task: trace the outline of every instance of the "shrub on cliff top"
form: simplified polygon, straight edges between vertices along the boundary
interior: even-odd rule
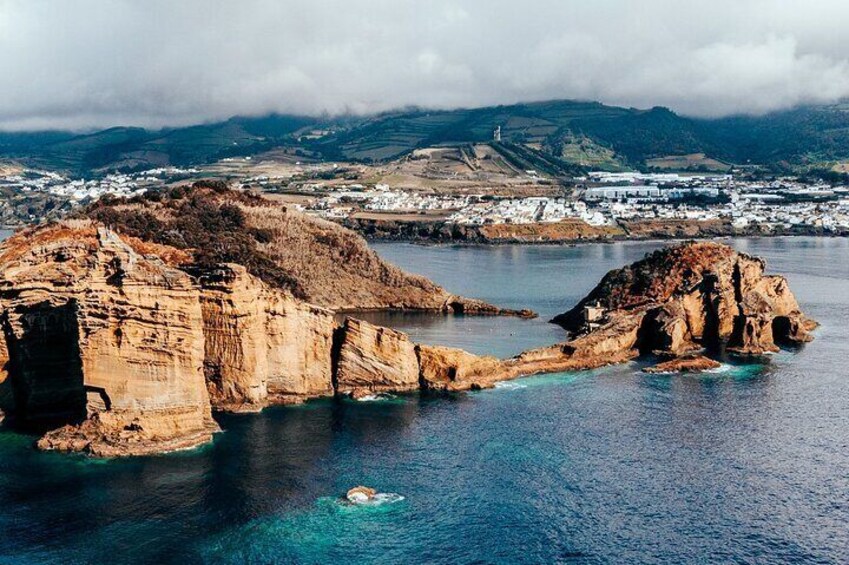
[[[83,214],[121,233],[146,241],[191,251],[195,266],[208,269],[220,263],[237,263],[243,265],[250,273],[275,287],[287,289],[300,298],[304,298],[304,292],[299,282],[256,245],[268,242],[273,236],[269,229],[259,229],[248,227],[243,209],[234,203],[244,199],[252,202],[254,197],[231,192],[224,183],[204,182],[181,190],[171,189],[168,194],[161,192],[146,197],[147,203],[118,200],[103,200],[87,208]]]

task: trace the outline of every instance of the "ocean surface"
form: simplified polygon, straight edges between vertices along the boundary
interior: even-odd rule
[[[792,238],[732,241],[738,249],[766,257],[772,271],[786,274],[805,311],[822,323],[814,342],[797,351],[784,351],[757,365],[727,365],[715,372],[697,376],[641,374],[638,363],[595,371],[528,378],[491,390],[440,398],[400,397],[376,402],[320,401],[248,415],[220,417],[224,431],[206,448],[165,456],[106,461],[34,451],[31,437],[0,431],[0,564],[46,563],[458,563],[849,563],[849,239]],[[456,292],[515,308],[530,307],[542,314],[538,320],[407,315],[371,315],[372,319],[409,331],[418,341],[458,346],[480,353],[507,355],[557,341],[563,335],[545,320],[573,305],[609,270],[638,259],[662,243],[625,243],[563,247],[426,247],[403,244],[376,245],[380,254],[408,269],[428,276]],[[395,495],[374,506],[350,507],[338,500],[347,489],[361,483]]]

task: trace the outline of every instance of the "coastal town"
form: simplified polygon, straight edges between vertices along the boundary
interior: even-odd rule
[[[110,173],[94,179],[73,178],[58,172],[20,168],[0,169],[0,227],[14,228],[59,218],[82,206],[95,201],[106,195],[127,198],[143,194],[149,190],[159,188],[191,178],[200,171],[192,168],[165,167],[132,173]]]
[[[128,197],[144,193],[148,189],[162,186],[167,183],[188,178],[199,171],[193,168],[185,169],[174,167],[165,167],[134,173],[110,173],[98,179],[73,179],[53,171],[27,170],[16,171],[5,176],[0,176],[0,187],[14,190],[23,194],[32,193],[42,193],[62,197],[77,201],[95,200],[107,194],[117,196]]]
[[[567,220],[580,220],[591,226],[609,226],[623,220],[689,220],[693,221],[728,220],[736,228],[742,229],[754,224],[767,227],[786,228],[806,226],[827,231],[849,229],[849,187],[805,182],[791,176],[767,181],[743,180],[730,174],[708,175],[668,173],[653,174],[593,172],[575,179],[576,187],[568,196],[497,197],[487,195],[452,195],[423,193],[395,189],[384,183],[369,187],[358,184],[328,187],[312,184],[303,192],[316,197],[298,206],[306,212],[332,219],[342,219],[369,213],[369,217],[408,215],[412,220],[417,215],[423,217],[440,217],[446,221],[462,225],[555,223]]]
[[[440,221],[461,226],[480,226],[506,224],[554,224],[565,221],[578,221],[594,227],[613,226],[622,221],[656,220],[725,221],[741,231],[753,226],[768,230],[807,228],[825,233],[842,233],[849,230],[849,186],[813,182],[795,177],[753,179],[729,173],[678,173],[592,172],[573,179],[568,187],[560,187],[535,171],[524,171],[528,181],[547,188],[548,196],[495,195],[483,188],[477,193],[413,189],[384,182],[349,181],[333,172],[344,169],[336,164],[303,166],[298,162],[284,174],[236,176],[231,184],[264,192],[305,213],[336,221],[357,218]],[[27,204],[44,197],[52,199],[49,208],[67,210],[105,196],[130,197],[204,176],[204,169],[168,167],[129,173],[110,173],[98,179],[73,179],[51,171],[19,170],[0,177],[0,189],[7,198],[0,205],[5,225],[36,223],[43,219],[40,207]],[[18,200],[24,202],[23,212],[8,213]],[[331,179],[325,182],[315,174],[297,174],[312,169]]]

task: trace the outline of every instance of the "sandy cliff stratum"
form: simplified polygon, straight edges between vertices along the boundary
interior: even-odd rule
[[[538,373],[590,368],[628,360],[648,351],[672,358],[728,348],[745,355],[774,351],[778,344],[806,342],[815,324],[802,314],[783,277],[765,275],[763,262],[717,244],[689,244],[665,250],[631,266],[608,274],[599,286],[572,311],[556,318],[569,332],[567,341],[504,360],[474,355],[458,349],[415,344],[406,334],[351,318],[337,324],[333,309],[309,302],[284,286],[271,284],[253,273],[248,265],[197,261],[195,249],[174,247],[122,233],[88,218],[52,224],[18,234],[0,246],[0,405],[10,424],[42,430],[39,448],[107,456],[143,454],[187,448],[207,442],[218,429],[212,411],[257,411],[266,406],[334,395],[362,396],[411,391],[459,391],[490,387],[499,381]],[[439,300],[424,303],[438,306],[448,293],[433,285]]]

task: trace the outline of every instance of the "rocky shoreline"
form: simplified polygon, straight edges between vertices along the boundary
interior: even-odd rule
[[[727,237],[775,237],[796,236],[849,237],[849,231],[829,231],[811,226],[796,226],[790,229],[782,229],[756,225],[742,229],[733,227],[730,221],[715,220],[702,222],[691,220],[622,221],[613,226],[595,227],[578,220],[553,223],[535,224],[464,225],[444,221],[348,218],[337,221],[342,225],[362,235],[370,241],[470,245],[496,245],[519,244],[539,245],[552,244],[605,243],[624,241],[707,239]]]
[[[118,231],[88,218],[54,223],[18,234],[0,245],[0,368],[0,408],[12,426],[47,429],[38,444],[41,449],[76,452],[106,457],[158,453],[205,444],[218,429],[213,411],[255,412],[267,406],[340,395],[358,398],[388,393],[465,391],[492,387],[497,382],[535,374],[594,368],[624,362],[648,353],[675,360],[727,349],[743,356],[775,351],[778,345],[806,343],[816,323],[803,316],[784,278],[764,274],[764,262],[715,243],[690,243],[661,250],[632,265],[610,273],[577,307],[553,319],[567,331],[565,342],[527,351],[508,359],[475,355],[458,349],[417,344],[404,333],[349,317],[337,321],[338,310],[304,299],[251,273],[251,265],[222,262],[201,263],[196,248],[181,249]],[[525,311],[505,311],[479,301],[454,297],[436,285],[378,264],[377,273],[389,273],[367,289],[352,289],[357,302],[368,304],[391,297],[390,304],[459,313],[530,315]],[[356,239],[349,239],[360,267],[344,262],[336,265],[336,281],[317,283],[301,273],[297,286],[327,304],[358,303],[344,297],[346,280],[360,280],[357,268],[373,269],[373,256],[363,252]],[[405,284],[417,301],[403,298]],[[334,232],[334,245],[347,236]],[[278,231],[269,238],[289,237]]]

